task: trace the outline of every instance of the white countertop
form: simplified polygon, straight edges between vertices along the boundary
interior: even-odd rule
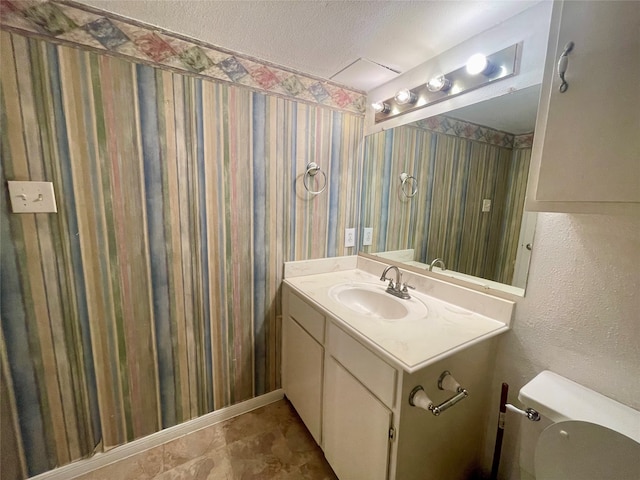
[[[504,332],[510,329],[507,324],[414,290],[410,291],[412,298],[401,302],[422,302],[427,306],[428,314],[420,318],[393,320],[387,320],[356,313],[329,295],[330,288],[343,283],[366,284],[383,292],[386,288],[386,282],[381,282],[378,276],[356,268],[287,278],[285,282],[301,295],[314,303],[382,356],[390,363],[410,373],[414,372],[460,350]]]

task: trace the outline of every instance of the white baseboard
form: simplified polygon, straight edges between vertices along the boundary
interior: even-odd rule
[[[104,453],[98,453],[89,458],[80,460],[64,466],[48,471],[30,478],[30,480],[70,480],[102,467],[163,444],[200,429],[213,425],[275,402],[283,398],[284,394],[282,388],[232,406],[221,409],[144,437],[114,448]]]

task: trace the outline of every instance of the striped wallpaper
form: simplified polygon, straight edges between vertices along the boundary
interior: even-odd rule
[[[284,261],[350,254],[341,244],[343,228],[356,225],[359,213],[363,117],[155,68],[0,31],[1,178],[5,180],[52,180],[58,205],[58,214],[11,214],[6,195],[1,196],[1,347],[3,472],[16,471],[14,479],[38,473],[279,387],[279,289]],[[326,191],[314,197],[304,192],[301,175],[310,160],[318,163],[329,178]],[[9,460],[4,452],[13,447],[18,457]]]
[[[493,279],[501,283],[512,284],[513,280],[521,226],[523,214],[532,148],[532,141],[523,142],[521,136],[516,136],[516,142],[512,153],[511,166],[508,179],[504,212],[502,218],[501,232],[499,236],[500,242],[493,275]],[[519,149],[519,142],[522,147]]]
[[[374,227],[374,242],[364,250],[373,252],[415,249],[416,261],[429,263],[436,258],[442,258],[448,269],[509,284],[513,275],[529,165],[530,149],[512,149],[515,140],[512,135],[496,132],[488,134],[483,126],[482,140],[443,133],[441,128],[431,131],[423,121],[419,128],[413,125],[399,127],[369,136],[365,139],[362,190],[361,227]],[[404,172],[415,177],[418,190],[414,198],[407,198],[401,191],[400,175]],[[482,199],[492,199],[491,212],[482,212]],[[463,128],[462,132],[477,132],[477,128]],[[487,138],[498,138],[498,142],[486,143]],[[409,193],[413,186],[412,182],[404,187]],[[440,125],[448,121],[441,118],[436,122]]]

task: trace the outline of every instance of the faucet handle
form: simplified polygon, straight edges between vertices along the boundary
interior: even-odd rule
[[[415,290],[415,286],[409,285],[406,282],[402,284],[402,290],[403,292],[407,292],[409,290],[407,290],[408,288],[413,289]]]

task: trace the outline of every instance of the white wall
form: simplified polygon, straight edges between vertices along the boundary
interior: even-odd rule
[[[580,215],[540,213],[538,219],[526,297],[518,303],[511,331],[500,338],[492,390],[494,394],[486,444],[489,466],[494,443],[501,382],[509,383],[509,402],[517,404],[518,390],[539,372],[548,369],[634,408],[640,409],[640,256],[640,215],[626,216]],[[518,438],[520,418],[509,413],[503,445],[500,478],[518,479]]]

